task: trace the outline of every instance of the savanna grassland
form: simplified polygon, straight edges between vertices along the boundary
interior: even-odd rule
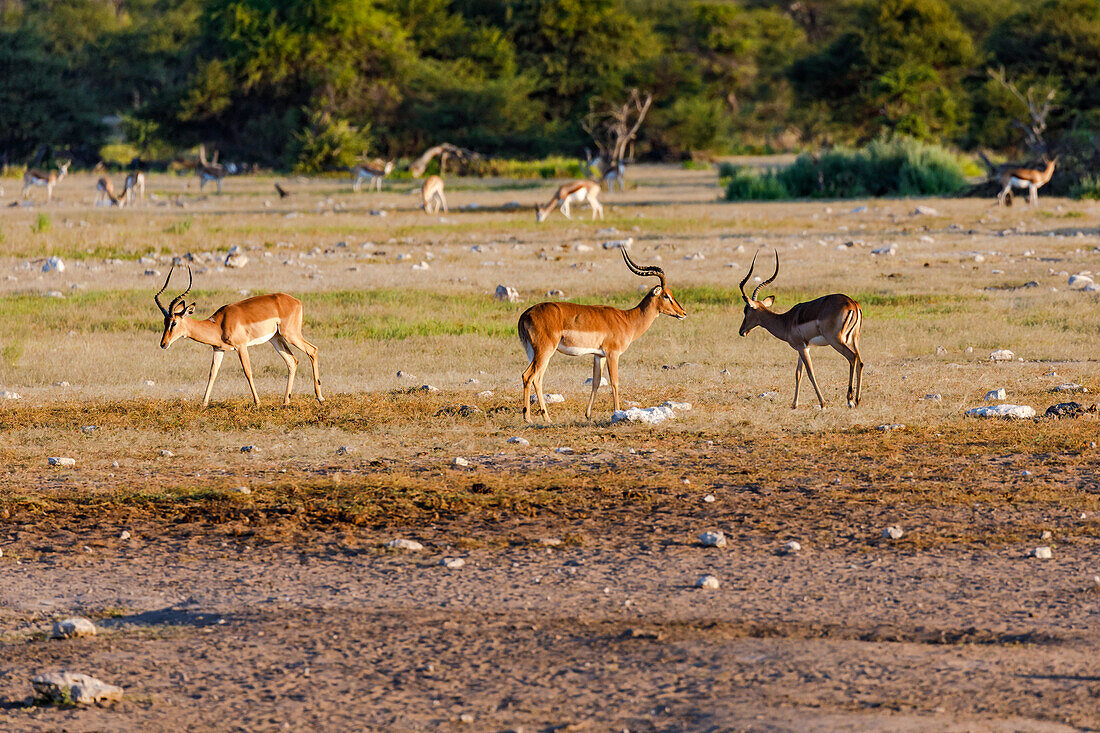
[[[591,223],[585,206],[536,226],[532,206],[550,198],[551,182],[449,179],[450,214],[431,218],[418,211],[411,180],[388,181],[384,193],[352,193],[346,179],[227,178],[220,196],[184,177],[152,175],[145,207],[94,208],[94,177],[71,175],[57,187],[53,204],[0,209],[0,387],[23,396],[0,404],[0,729],[41,730],[1074,730],[1097,729],[1100,579],[1100,424],[1092,408],[1100,381],[1100,293],[1069,290],[1068,275],[1100,269],[1100,204],[1044,197],[1038,210],[973,199],[723,204],[715,172],[638,165],[626,192],[604,193],[606,221]],[[521,310],[559,288],[572,301],[632,307],[649,285],[601,243],[630,237],[636,262],[661,265],[688,319],[660,319],[621,359],[622,398],[642,406],[685,400],[693,409],[662,425],[611,424],[609,388],[601,388],[592,422],[583,419],[591,362],[555,355],[546,379],[553,425],[523,426],[519,376],[526,363],[514,329]],[[286,367],[268,345],[250,349],[262,406],[252,407],[238,362],[228,355],[207,410],[200,407],[211,351],[190,341],[159,350],[162,319],[152,300],[175,256],[190,254],[198,316],[246,295],[285,290],[303,300],[306,337],[318,346],[326,403],[314,401],[303,354],[291,407],[279,407]],[[757,276],[771,275],[774,247],[782,261],[774,292],[779,310],[823,293],[842,291],[863,304],[864,394],[858,410],[844,407],[848,363],[828,348],[810,352],[828,409],[819,410],[807,379],[792,411],[795,353],[760,329],[741,339],[738,283],[758,249]],[[125,686],[123,702],[87,709],[27,704],[30,676],[65,667]],[[1076,399],[1087,410],[1081,418],[989,422],[963,417],[995,388],[1042,414],[1049,405]],[[101,625],[97,638],[48,642],[48,622],[79,613]],[[698,545],[701,531],[722,530],[730,543],[721,549]],[[494,300],[498,283],[517,288],[523,304]],[[397,536],[422,542],[421,553],[386,548]],[[221,265],[233,245],[250,259],[238,270]],[[721,580],[717,591],[692,587],[706,573]],[[72,456],[75,468],[48,467],[47,456]],[[63,258],[64,272],[41,271],[48,256]],[[1052,561],[1027,557],[1038,545],[1053,547]],[[991,362],[995,349],[1012,349],[1014,361]],[[167,295],[187,287],[178,267]],[[883,539],[888,524],[903,528],[902,539]],[[465,559],[461,570],[439,565],[442,557]],[[1087,392],[1052,392],[1060,384],[1080,384]],[[280,201],[275,181],[294,192]]]

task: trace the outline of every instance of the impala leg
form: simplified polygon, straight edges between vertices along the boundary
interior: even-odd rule
[[[612,352],[607,354],[608,374],[612,392],[614,411],[620,411],[619,381],[618,376],[618,353]]]
[[[242,345],[236,348],[252,395],[254,400],[254,403],[258,408],[259,404],[258,396],[251,371],[250,358],[246,347]]]
[[[596,353],[593,358],[592,390],[585,414],[586,419],[591,419],[592,410],[597,393],[601,384],[602,370],[602,357]]]
[[[271,341],[271,342],[288,367],[288,379],[283,404],[285,406],[289,405],[295,376],[297,367],[297,361],[290,349],[290,345],[281,334],[277,333]]]
[[[803,365],[801,355],[799,355],[796,366],[795,381],[794,396],[791,408],[796,410],[797,404],[799,389]]]
[[[808,353],[808,349],[804,348],[800,352],[801,359],[805,365],[806,371],[813,387],[818,398],[820,407],[824,410],[825,404],[821,394],[812,368],[812,364]]]
[[[439,194],[439,199],[444,213],[448,213],[448,206],[445,197],[441,191]]]
[[[1034,185],[1030,185],[1029,202],[1032,205],[1038,205],[1038,187]]]
[[[202,404],[205,409],[208,405],[214,383],[217,377],[225,351],[214,348],[212,361],[208,380]]]
[[[545,401],[543,385],[543,378],[545,374],[552,351],[544,355],[540,354],[537,358],[538,362],[535,369],[533,380],[537,398],[541,412],[545,420],[550,424],[551,421]]]
[[[534,357],[522,374],[523,392],[523,418],[526,423],[533,423],[530,414],[530,399],[533,382],[533,377],[535,369],[535,361]]]
[[[849,361],[850,369],[849,382],[847,396],[847,403],[850,408],[856,406],[854,387],[856,368],[859,358],[858,354],[846,344],[838,340],[830,340],[830,345]]]
[[[561,213],[568,219],[571,219],[570,211],[571,209],[570,204],[568,198],[561,203],[560,209]]]
[[[284,331],[278,334],[277,337],[284,337],[292,345],[304,352],[309,358],[311,362],[316,399],[320,402],[326,401],[321,392],[321,384],[319,368],[318,350],[316,346],[306,340],[301,334],[301,323],[296,324],[288,323]]]
[[[598,218],[602,220],[604,218],[602,205],[597,201],[591,198],[590,201],[592,212],[592,219],[595,220]]]

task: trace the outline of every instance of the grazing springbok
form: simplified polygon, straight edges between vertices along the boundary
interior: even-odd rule
[[[861,306],[855,301],[844,294],[831,294],[806,302],[797,304],[785,313],[777,313],[770,310],[775,296],[768,296],[762,300],[755,299],[760,289],[774,281],[779,273],[779,256],[776,250],[776,265],[774,274],[755,288],[751,297],[745,294],[744,287],[752,274],[756,261],[754,257],[748,273],[740,283],[740,291],[745,304],[743,321],[738,332],[744,337],[755,327],[762,326],[775,337],[789,344],[799,355],[795,378],[795,388],[792,409],[797,407],[798,393],[802,370],[804,365],[816,393],[822,410],[825,405],[816,381],[808,351],[809,346],[830,345],[850,362],[850,374],[847,398],[849,408],[859,405],[863,362],[859,349],[859,338],[862,321]]]
[[[316,398],[320,402],[325,402],[321,392],[317,348],[302,337],[303,310],[301,301],[284,293],[257,296],[219,308],[208,318],[202,321],[188,317],[195,312],[195,303],[187,304],[185,300],[193,282],[190,267],[188,288],[173,299],[166,309],[158,297],[167,288],[175,267],[174,263],[164,285],[154,298],[164,317],[164,329],[160,344],[163,350],[179,339],[185,337],[213,347],[213,359],[203,401],[203,408],[208,405],[212,389],[225,352],[237,350],[255,405],[259,402],[252,374],[248,348],[270,341],[288,367],[288,379],[283,405],[289,405],[298,361],[289,348],[291,344],[304,352],[311,360]]]
[[[570,356],[593,355],[592,390],[585,413],[586,419],[590,419],[593,405],[601,380],[602,360],[606,358],[615,411],[620,409],[618,366],[619,358],[632,342],[644,334],[661,313],[682,320],[687,315],[666,285],[664,271],[657,266],[639,267],[630,258],[625,248],[621,248],[623,258],[631,272],[642,277],[653,276],[659,278],[660,284],[650,289],[639,304],[628,311],[608,306],[593,306],[562,302],[542,302],[531,307],[522,314],[518,323],[518,334],[530,361],[522,376],[523,388],[523,415],[526,422],[531,423],[530,396],[533,387],[543,417],[550,422],[543,394],[543,378],[551,356],[557,351]]]
[[[1032,205],[1038,205],[1038,189],[1050,181],[1059,158],[1055,157],[1054,159],[1046,160],[1044,169],[1022,168],[1012,168],[1004,170],[999,174],[999,181],[1002,189],[998,196],[999,205],[1012,206],[1012,188],[1027,188],[1029,192],[1028,203]]]
[[[132,171],[127,176],[125,180],[122,196],[123,201],[128,205],[133,205],[135,197],[143,204],[145,200],[145,189],[146,179],[144,173],[140,171]]]
[[[377,159],[368,163],[362,163],[352,167],[351,171],[353,176],[353,189],[355,193],[359,191],[363,180],[368,180],[368,191],[375,190],[381,192],[382,180],[393,171],[395,160],[384,161]]]
[[[105,177],[101,177],[98,181],[96,187],[97,193],[96,206],[103,205],[105,199],[109,201],[108,205],[117,206],[121,206],[124,200],[125,192],[122,200],[115,196],[113,185],[109,178]]]
[[[544,206],[535,205],[536,221],[542,223],[554,208],[560,208],[561,212],[567,219],[571,219],[570,210],[572,204],[587,201],[591,207],[593,221],[597,218],[603,219],[603,208],[597,198],[601,190],[599,184],[589,181],[577,181],[560,186],[554,197]]]
[[[432,175],[427,178],[422,186],[421,195],[423,210],[428,214],[435,214],[442,210],[445,214],[448,210],[444,191],[444,181],[439,175]]]
[[[51,171],[47,173],[37,169],[28,169],[23,176],[23,183],[22,198],[27,200],[31,186],[38,186],[45,187],[47,191],[47,204],[52,200],[52,193],[55,185],[66,176],[71,160],[58,164],[58,171]]]

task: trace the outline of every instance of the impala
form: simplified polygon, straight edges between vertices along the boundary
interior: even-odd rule
[[[593,221],[597,218],[603,218],[603,208],[597,199],[601,189],[598,184],[590,181],[576,181],[561,186],[550,201],[544,206],[535,205],[537,223],[544,221],[554,208],[559,208],[561,212],[566,218],[571,219],[570,212],[571,204],[587,201],[591,207]]]
[[[645,333],[659,315],[664,314],[682,320],[687,315],[666,285],[664,271],[657,266],[640,267],[634,264],[624,247],[621,254],[631,272],[642,277],[653,276],[659,278],[660,284],[649,290],[640,303],[631,310],[623,310],[608,306],[593,306],[562,302],[542,302],[527,309],[519,319],[518,334],[530,361],[522,376],[523,386],[523,417],[530,424],[530,393],[534,388],[543,418],[550,421],[543,394],[543,378],[549,361],[555,350],[570,356],[593,355],[592,390],[585,413],[586,419],[590,419],[595,398],[601,383],[602,360],[606,358],[615,411],[620,409],[618,370],[618,359],[631,343]]]
[[[96,206],[102,205],[105,199],[109,199],[110,205],[117,206],[121,205],[119,197],[115,197],[113,185],[109,178],[105,177],[101,177],[98,181],[96,187],[97,193]]]
[[[758,291],[775,280],[779,272],[779,258],[777,250],[775,274],[755,287],[751,298],[745,295],[744,287],[752,274],[756,261],[754,257],[748,273],[740,283],[740,291],[745,304],[743,321],[738,332],[744,337],[755,327],[762,326],[775,337],[789,344],[799,355],[795,378],[795,389],[792,409],[797,407],[799,385],[804,365],[822,408],[826,406],[816,382],[808,352],[808,346],[830,345],[850,362],[850,373],[847,400],[849,408],[859,405],[863,363],[859,350],[859,336],[862,319],[862,310],[857,302],[843,294],[831,294],[806,302],[797,304],[785,313],[777,313],[770,310],[775,296],[768,296],[762,300],[756,300]]]
[[[1029,204],[1038,205],[1038,189],[1048,182],[1051,178],[1058,160],[1057,156],[1053,159],[1045,162],[1045,168],[1041,170],[1029,168],[1013,168],[1002,171],[999,176],[999,183],[1003,187],[998,196],[998,204],[1011,206],[1012,200],[1012,188],[1029,188]]]
[[[25,172],[23,176],[23,180],[24,184],[22,192],[23,199],[27,199],[31,186],[41,186],[46,188],[47,192],[47,204],[52,200],[52,193],[54,186],[66,176],[71,161],[58,164],[58,171],[46,173],[37,169],[30,169]]]
[[[132,205],[136,194],[137,199],[144,203],[145,197],[145,185],[146,181],[144,173],[140,171],[132,171],[127,176],[125,180],[123,192],[121,197],[127,205]]]
[[[438,213],[441,209],[445,214],[448,210],[446,200],[444,194],[444,181],[439,175],[432,175],[427,178],[422,186],[421,195],[423,208],[425,213],[432,214]]]
[[[206,159],[205,149],[205,145],[200,145],[199,150],[200,161],[196,168],[196,173],[199,177],[200,185],[200,193],[203,189],[207,182],[213,181],[216,183],[218,195],[222,193],[222,181],[228,173],[228,171],[225,166],[217,162],[219,151],[215,151],[214,161],[208,163]]]
[[[384,161],[377,159],[368,163],[362,163],[355,166],[351,169],[353,177],[353,190],[359,192],[363,180],[368,180],[368,191],[374,189],[381,191],[382,180],[392,172],[394,165],[394,160]]]
[[[213,358],[202,406],[207,406],[225,352],[234,350],[238,353],[254,402],[258,406],[259,402],[252,374],[248,348],[270,341],[288,367],[288,379],[283,405],[289,405],[298,362],[290,349],[291,344],[304,352],[311,360],[316,397],[319,402],[325,401],[321,392],[317,348],[302,337],[303,310],[301,302],[290,295],[279,293],[253,297],[218,309],[206,320],[191,319],[196,303],[186,304],[185,297],[191,289],[192,276],[188,266],[189,288],[173,299],[166,309],[158,297],[167,288],[175,267],[174,263],[164,285],[154,298],[164,317],[164,330],[160,344],[163,350],[179,339],[185,337],[213,347]]]

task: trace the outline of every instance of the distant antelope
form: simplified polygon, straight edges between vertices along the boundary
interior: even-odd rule
[[[422,186],[421,195],[423,208],[426,214],[437,214],[441,209],[445,214],[448,210],[446,200],[444,194],[444,181],[440,176],[432,175],[427,178]]]
[[[1029,188],[1029,205],[1038,205],[1038,189],[1047,183],[1051,178],[1058,160],[1057,156],[1055,158],[1046,162],[1045,168],[1041,170],[1030,168],[1013,168],[1002,171],[999,176],[999,182],[1003,188],[998,197],[998,204],[1011,206],[1012,200],[1012,188]]]
[[[30,169],[25,172],[23,176],[23,180],[24,184],[22,192],[22,196],[24,200],[28,198],[29,191],[32,186],[41,186],[46,188],[47,192],[47,204],[52,200],[52,193],[54,186],[66,176],[71,161],[58,164],[58,171],[46,173],[37,169]]]
[[[533,387],[543,417],[550,422],[543,394],[543,378],[551,356],[557,351],[570,356],[593,355],[592,391],[585,413],[586,419],[590,418],[594,401],[601,382],[602,360],[606,358],[615,411],[620,410],[618,367],[618,359],[631,343],[647,331],[661,313],[682,320],[687,315],[666,285],[664,270],[655,266],[639,267],[632,261],[625,248],[620,248],[623,258],[631,272],[642,277],[653,276],[659,278],[660,284],[649,290],[637,306],[627,311],[608,306],[593,306],[562,302],[542,302],[526,310],[519,319],[518,334],[530,362],[523,374],[523,415],[526,422],[531,423],[530,395]]]
[[[120,199],[115,196],[113,185],[109,178],[105,177],[101,177],[98,181],[96,186],[97,194],[96,205],[99,206],[103,204],[105,199],[109,200],[109,205],[117,206],[121,205]]]
[[[204,145],[199,145],[199,152],[200,161],[196,168],[196,174],[198,175],[200,183],[200,191],[202,191],[207,182],[213,181],[216,183],[218,195],[222,193],[222,181],[228,173],[228,171],[225,166],[217,162],[219,153],[215,150],[215,155],[213,161],[207,162]]]
[[[608,190],[613,191],[617,182],[620,190],[624,190],[625,170],[625,164],[622,160],[607,162],[601,154],[593,158],[590,151],[585,149],[585,161],[581,164],[588,176],[595,178],[601,183],[608,185]]]
[[[579,203],[587,201],[592,211],[592,219],[603,218],[603,208],[598,199],[601,189],[598,184],[590,181],[577,181],[560,186],[554,197],[544,206],[535,205],[536,221],[543,222],[554,208],[559,208],[561,212],[566,218],[571,219],[570,211],[572,203]]]
[[[317,348],[302,337],[303,309],[299,300],[282,292],[254,297],[217,309],[206,321],[189,318],[195,311],[195,303],[186,304],[185,297],[191,289],[192,276],[188,266],[189,288],[173,299],[166,309],[158,297],[167,287],[175,268],[173,264],[163,287],[153,298],[164,316],[164,329],[160,344],[163,350],[179,339],[186,337],[212,347],[214,351],[209,377],[203,400],[203,407],[207,406],[225,351],[237,351],[255,404],[259,405],[247,348],[270,341],[288,367],[288,379],[283,404],[288,406],[298,363],[289,346],[293,345],[307,354],[311,360],[316,398],[320,402],[325,402],[321,392]]]
[[[135,197],[144,204],[145,198],[145,187],[146,181],[144,173],[140,171],[132,171],[127,176],[125,180],[122,198],[127,205],[133,205]]]
[[[863,363],[859,350],[859,338],[863,312],[857,302],[843,294],[833,294],[795,305],[785,313],[776,313],[770,310],[775,298],[770,296],[756,301],[758,291],[775,280],[779,272],[779,258],[777,250],[775,273],[768,279],[756,286],[751,297],[745,295],[744,287],[752,274],[756,261],[754,257],[748,273],[740,283],[740,291],[745,304],[743,321],[739,330],[739,335],[744,336],[757,326],[762,326],[777,338],[788,343],[799,355],[795,378],[795,388],[792,409],[797,407],[798,393],[802,370],[804,365],[822,409],[825,405],[814,375],[808,351],[809,346],[830,345],[850,362],[850,374],[847,400],[849,408],[859,405]]]
[[[380,192],[383,179],[391,173],[394,167],[394,160],[384,161],[377,159],[368,163],[362,163],[352,167],[351,171],[353,176],[353,190],[359,192],[363,180],[368,180],[368,191],[376,189]]]

